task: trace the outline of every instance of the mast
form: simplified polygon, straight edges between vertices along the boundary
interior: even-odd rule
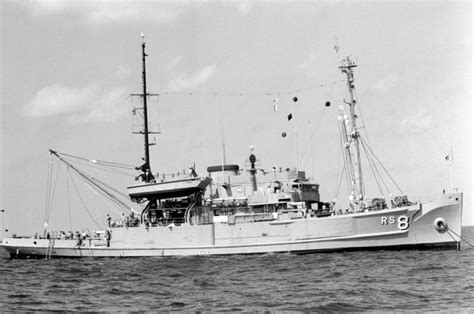
[[[144,132],[144,154],[145,152],[144,160],[145,162],[144,167],[145,171],[148,170],[151,174],[151,169],[149,151],[149,136],[148,123],[147,100],[146,76],[146,58],[147,54],[145,52],[145,43],[144,36],[142,33],[142,40],[143,38],[142,47],[142,75],[143,95],[142,93],[143,102]],[[149,178],[146,178],[145,181],[149,183]]]
[[[364,192],[364,188],[361,165],[360,142],[359,143],[360,134],[358,131],[356,121],[357,116],[355,112],[356,101],[354,95],[354,91],[355,89],[353,68],[357,67],[357,64],[348,57],[342,60],[339,66],[342,73],[346,75],[347,79],[347,85],[350,98],[348,102],[344,100],[344,101],[349,107],[349,141],[354,143],[355,153],[355,157],[353,160],[353,165],[354,175],[352,185],[352,201],[357,205],[359,209],[363,209]]]
[[[252,194],[257,191],[257,184],[256,177],[257,169],[255,168],[255,164],[257,160],[255,155],[254,152],[255,147],[252,145],[250,148],[251,153],[249,157],[249,161],[251,166],[249,173],[250,171],[250,175],[252,186]]]

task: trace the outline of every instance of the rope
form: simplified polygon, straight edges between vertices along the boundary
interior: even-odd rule
[[[375,171],[375,172],[374,176],[376,181],[378,181],[377,178],[378,177],[386,190],[390,196],[390,190],[385,182],[384,178],[383,177],[377,167],[377,165],[375,161],[369,153],[368,149],[369,147],[366,143],[361,141],[362,146],[364,150],[366,156],[369,161],[369,166],[373,167]],[[384,195],[382,190],[380,194]],[[380,186],[379,189],[380,190],[381,190]]]
[[[48,162],[48,169],[46,187],[45,206],[44,219],[45,223],[48,215],[49,202],[51,197],[52,172],[52,160],[51,155]]]
[[[67,167],[66,183],[67,193],[67,202],[68,208],[67,206],[68,211],[68,215],[69,223],[70,230],[74,229],[72,227],[71,213],[70,204],[70,199],[69,182],[69,178],[71,175],[69,167]]]
[[[5,208],[4,210],[3,208],[0,212],[3,213],[2,216],[2,229],[0,234],[1,234],[3,238],[3,236],[4,232],[8,232],[9,230],[7,217]]]
[[[102,181],[94,177],[91,177],[91,179],[97,183],[102,185],[118,194],[119,195],[127,199],[127,201],[129,196],[124,193],[123,193],[109,185]]]
[[[161,91],[156,95],[167,95],[190,96],[277,96],[283,94],[292,94],[323,87],[328,86],[334,85],[338,83],[344,82],[347,80],[343,79],[344,80],[335,81],[321,84],[314,86],[292,90],[275,92],[259,92],[255,93],[247,92],[242,92],[238,93],[232,92],[225,92],[221,93],[215,92],[175,92]]]
[[[60,155],[85,161],[89,163],[99,164],[122,168],[129,169],[135,169],[135,167],[134,166],[120,163],[107,161],[97,160],[93,160],[82,157],[64,153],[57,153]]]
[[[308,157],[308,149],[309,151],[309,157],[311,161],[311,165],[312,175],[314,177],[313,161],[312,154],[312,148],[313,138],[315,133],[319,133],[319,130],[321,126],[321,121],[323,120],[326,110],[322,110],[322,114],[320,114],[319,119],[316,125],[311,129],[313,130],[310,129],[308,140],[309,144],[305,145],[305,148],[309,148],[304,150],[302,157],[300,158],[301,164],[305,164],[304,163]]]
[[[124,172],[116,169],[112,169],[109,167],[105,165],[99,165],[102,167],[98,167],[98,165],[96,164],[92,164],[88,161],[89,162],[75,161],[68,161],[72,163],[70,164],[79,165],[86,167],[93,168],[93,169],[105,172],[123,175],[129,177],[135,177],[135,175],[133,174]]]
[[[341,125],[342,124],[338,123],[338,128],[339,136],[340,142],[341,140],[340,152],[336,177],[339,177],[339,173],[341,160],[343,161],[343,167],[340,179],[338,184],[336,180],[335,193],[335,194],[334,198],[337,199],[339,194],[341,183],[342,185],[342,179],[344,175],[345,171],[345,160],[346,156],[344,153],[344,145],[342,137]]]
[[[459,235],[450,228],[448,226],[448,231],[449,231],[455,234],[460,240],[456,240],[450,233],[450,235],[455,241],[459,243],[460,241],[461,240],[462,240],[468,244],[469,246],[474,248],[474,245],[472,244],[468,241]]]
[[[60,169],[60,165],[58,165],[58,169],[56,173],[55,181],[51,197],[50,201],[48,204],[48,213],[47,218],[45,222],[49,223],[49,220],[51,215],[52,209],[52,205],[54,200],[55,194],[56,189],[58,180],[57,180],[59,173]]]
[[[100,182],[100,181],[92,177],[89,177],[84,174],[80,173],[76,171],[76,173],[81,177],[79,177],[87,186],[91,188],[95,188],[95,191],[107,198],[108,198],[114,202],[118,205],[130,211],[130,207],[126,204],[120,200],[114,195],[103,187],[100,186],[96,181],[96,180]]]
[[[400,192],[403,196],[404,195],[403,191],[401,189],[395,181],[390,175],[381,162],[368,145],[362,137],[361,136],[361,141],[364,142],[368,149],[381,166],[382,168]]]
[[[375,164],[373,165],[368,153],[367,150],[366,146],[362,143],[362,147],[365,153],[365,155],[367,159],[369,166],[373,175],[377,185],[380,193],[383,195],[383,192],[376,174],[374,170]]]
[[[368,133],[366,127],[365,122],[362,111],[362,107],[360,103],[358,102],[359,98],[358,94],[357,89],[354,89],[354,94],[355,98],[357,101],[358,106],[357,107],[359,111],[361,118],[362,123],[362,127],[359,128],[363,128],[365,132],[365,137],[367,138],[367,142],[370,143],[368,136]]]
[[[89,216],[93,221],[99,229],[102,228],[100,224],[97,223],[97,222],[92,215],[85,204],[79,192],[72,176],[71,177],[72,182],[77,194],[80,201],[84,209],[85,209]]]

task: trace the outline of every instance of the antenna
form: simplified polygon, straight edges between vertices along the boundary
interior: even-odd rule
[[[221,139],[222,155],[222,172],[224,172],[224,167],[226,163],[225,143],[224,128],[222,118],[222,105],[218,103],[219,109],[220,135]]]
[[[340,46],[339,46],[337,37],[335,34],[334,38],[335,42],[334,40],[334,46],[333,46],[336,53],[336,64],[338,63],[340,59],[339,54]]]

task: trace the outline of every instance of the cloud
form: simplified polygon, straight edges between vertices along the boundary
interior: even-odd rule
[[[385,92],[395,87],[399,79],[399,75],[397,73],[393,73],[380,80],[375,84],[372,86],[373,91],[374,90]]]
[[[65,114],[65,113],[74,112],[81,110],[85,103],[89,102],[97,92],[95,87],[88,87],[80,89],[67,87],[60,84],[55,84],[39,90],[34,98],[25,106],[25,112],[28,116],[35,117],[44,117]]]
[[[179,64],[180,64],[182,60],[182,56],[176,56],[170,63],[168,66],[168,69],[172,69],[173,68]]]
[[[26,104],[23,109],[25,115],[34,118],[42,118],[56,116],[64,116],[68,122],[72,123],[107,122],[115,121],[128,112],[126,108],[122,108],[118,105],[122,103],[126,96],[125,88],[114,88],[104,93],[103,89],[93,85],[87,87],[81,88],[68,87],[61,84],[55,84],[44,88],[37,92],[33,99]]]
[[[418,113],[407,117],[400,122],[400,132],[407,134],[411,134],[423,132],[428,130],[432,128],[434,123],[433,116],[427,113]]]
[[[19,4],[25,7],[32,15],[37,17],[68,14],[76,17],[86,23],[101,24],[115,22],[129,22],[133,21],[163,23],[168,23],[176,19],[181,10],[179,6],[162,2],[157,2],[147,1],[143,2],[123,1],[99,0],[84,0],[80,1],[58,0],[36,0],[34,1],[19,1]]]
[[[131,73],[131,69],[129,65],[119,65],[119,66],[115,74],[115,77],[120,80],[128,79]]]
[[[182,74],[175,79],[170,82],[169,87],[170,89],[175,91],[192,88],[196,87],[203,84],[211,78],[214,74],[216,70],[216,64],[210,65],[205,67],[193,76],[190,76],[186,74]]]
[[[311,52],[305,59],[302,63],[297,66],[297,67],[299,70],[303,70],[312,67],[315,63],[316,60],[317,62],[317,54],[313,52]]]
[[[241,15],[248,15],[251,10],[253,6],[253,5],[252,1],[248,0],[247,1],[243,1],[238,4],[237,12]]]

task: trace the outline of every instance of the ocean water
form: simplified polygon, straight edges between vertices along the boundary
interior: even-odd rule
[[[2,250],[0,257],[0,311],[35,311],[39,310],[98,311],[313,311],[441,311],[474,312],[474,248],[464,243],[461,251],[364,251],[341,253],[327,253],[303,255],[279,254],[218,257],[75,259],[29,260],[13,260]],[[462,236],[474,245],[474,227],[464,227]]]

